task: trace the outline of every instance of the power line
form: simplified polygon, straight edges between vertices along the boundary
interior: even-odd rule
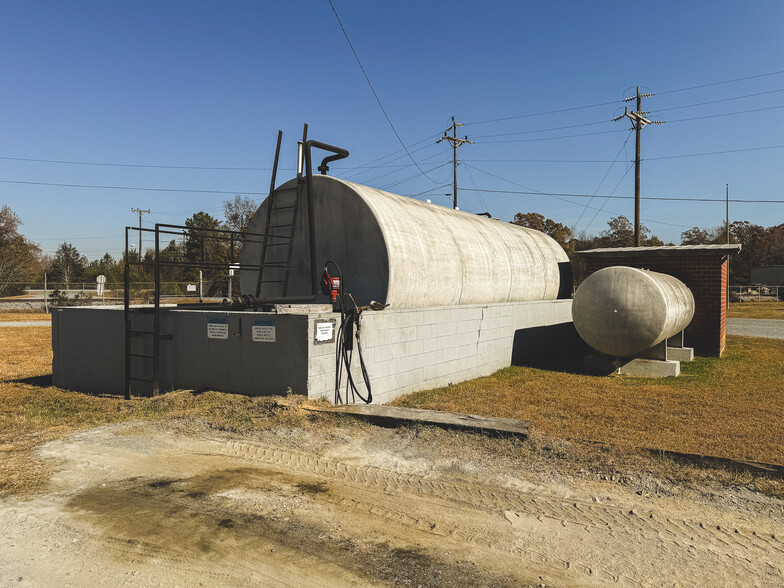
[[[593,216],[586,226],[585,230],[586,232],[599,214],[604,211],[604,208],[609,201],[609,199],[605,199],[600,208],[598,208]],[[614,195],[616,191],[631,170],[634,165],[630,164],[623,175],[618,181],[610,193],[612,195]],[[617,214],[611,212],[608,214]],[[651,222],[650,220],[645,222]],[[673,226],[679,226],[678,224]],[[671,224],[669,223],[663,223],[666,224]]]
[[[531,142],[535,142],[559,139],[605,134],[624,132],[624,130],[620,129],[616,130],[601,131],[585,133],[565,135],[550,137],[545,137],[533,139],[512,139],[506,140],[484,141],[478,141],[474,144],[485,144],[508,143]]]
[[[414,198],[421,195],[428,194],[437,190],[447,187],[449,187],[449,184],[442,184],[444,185],[437,186],[433,188],[431,188],[425,191],[414,194],[408,195],[404,195],[407,197]]]
[[[474,136],[479,139],[530,134],[575,128],[598,125],[607,123],[612,121],[606,120],[540,129],[515,132],[511,132]],[[784,108],[784,105],[780,105],[755,109],[749,109],[740,111],[695,117],[691,117],[680,119],[675,119],[667,122],[681,122],[706,118],[712,118]],[[692,107],[765,94],[784,91],[784,89],[777,90],[742,96],[681,106],[660,109],[655,112],[660,112]],[[562,137],[549,137],[541,139],[532,139],[527,141],[548,140],[558,138],[565,138],[579,136],[584,136],[582,133],[578,135],[569,135]],[[479,141],[483,143],[514,142],[512,141]],[[599,134],[601,133],[587,133],[584,135]],[[649,121],[654,124],[657,121]]]
[[[138,168],[165,169],[213,170],[244,171],[271,171],[272,168],[248,167],[197,166],[193,165],[174,165],[152,164],[118,163],[69,160],[45,159],[5,156],[0,156],[0,160],[45,163],[77,165],[115,167]]]
[[[241,190],[233,190],[229,191],[221,190],[187,189],[163,188],[138,187],[103,185],[56,183],[33,181],[5,180],[0,180],[0,183],[10,184],[37,185],[61,187],[86,188],[105,189],[140,191],[162,192],[185,193],[229,194],[241,194],[265,196],[269,193],[256,192]]]
[[[413,174],[415,175],[399,180],[395,181],[382,187],[381,189],[386,191],[395,186],[409,181],[417,178],[419,174]],[[435,166],[429,169],[428,171],[431,172],[444,167],[450,163],[446,160],[445,162]]]
[[[475,125],[492,123],[524,118],[555,114],[616,104],[617,100],[610,101],[546,111],[516,115],[505,117],[465,123],[465,125]],[[674,93],[737,82],[783,74],[784,70],[780,70],[771,72],[727,80],[709,83],[693,86],[656,92],[659,95]]]
[[[480,191],[477,188],[477,195],[480,203],[485,212],[486,211],[489,212],[489,209],[486,204]],[[477,186],[475,181],[471,172],[470,167],[466,166],[466,170],[468,174],[472,184],[476,190]]]
[[[784,89],[777,89],[738,96],[719,99],[707,101],[685,105],[665,108],[658,109],[654,112],[660,112],[669,111],[688,108],[724,102],[765,95],[776,93],[784,92]]]
[[[511,191],[489,190],[481,190],[485,192],[492,192],[516,194],[527,195],[546,195],[570,204],[577,206],[582,206],[582,204],[573,201],[561,196],[571,196],[568,194],[545,193],[536,191],[527,192]],[[515,185],[523,187],[529,190],[533,190],[532,188],[473,166],[466,165],[466,167],[471,167],[477,171]],[[692,227],[661,221],[657,221],[650,219],[643,219],[645,222],[681,228],[690,228]],[[611,214],[619,215],[619,212],[605,211]],[[622,179],[622,178],[614,189],[613,194]],[[589,208],[596,209],[596,207],[589,206]],[[591,197],[589,194],[582,197]],[[601,211],[603,209],[597,209]]]
[[[346,175],[345,179],[355,178],[384,166],[383,165],[375,166],[368,165],[363,169]],[[411,151],[412,154],[420,152],[433,146],[433,144],[428,144]],[[407,156],[404,152],[404,154],[389,160],[388,163],[391,162],[406,158]],[[414,163],[407,163],[405,164],[400,164],[400,168],[396,172],[403,168],[412,167]],[[432,156],[428,156],[423,162],[428,160]]]
[[[382,173],[382,174],[362,179],[363,183],[368,183],[376,181],[383,177],[384,177],[404,171],[412,166],[412,164],[405,164],[403,167]],[[423,159],[422,162],[423,164],[428,161],[432,159],[441,155],[441,152],[438,152]],[[355,174],[346,178],[347,179],[352,178],[356,178],[359,174]],[[359,172],[360,174],[367,172]],[[431,145],[426,146],[430,147]]]
[[[609,163],[613,160],[587,160],[565,159],[464,159],[463,162],[479,162],[502,163]]]
[[[734,153],[784,148],[784,145],[771,145],[769,146],[764,146],[734,149],[717,151],[680,154],[668,156],[648,157],[643,158],[643,161],[647,161],[671,159],[705,156]],[[597,160],[557,159],[468,159],[463,161],[467,163],[481,162],[500,163],[609,163],[613,160]]]
[[[549,128],[514,132],[501,133],[497,134],[481,135],[474,136],[476,139],[516,135],[529,134],[559,130],[603,124],[610,122],[610,120],[603,120],[591,122]]]
[[[660,91],[658,95],[674,93],[697,89],[719,85],[754,79],[776,75],[784,74],[784,69],[776,71],[733,79],[709,83],[693,86],[670,90]]]
[[[510,120],[554,114],[578,110],[617,104],[617,100],[606,102],[554,110],[534,113],[524,114],[505,117],[465,123],[465,125],[475,125],[506,121]]]
[[[630,131],[611,163],[594,192],[595,195],[599,190],[617,161],[621,153],[625,148],[631,135],[631,131]],[[572,226],[572,233],[574,234],[576,228],[589,206],[592,200],[589,200],[577,220]]]
[[[660,160],[682,158],[733,153],[774,149],[784,148],[784,145],[774,145],[770,146],[764,146],[718,151],[675,155],[644,158],[644,161]]]
[[[704,119],[714,118],[757,112],[766,111],[784,108],[784,105],[776,105],[778,106],[773,106],[754,109],[751,109],[718,114],[684,118],[682,119],[675,119],[668,121],[668,124],[673,123]]]
[[[403,158],[407,156],[404,149],[398,149],[398,150],[365,163],[358,167],[372,169],[374,164],[381,161],[394,156],[400,153],[404,154],[390,160],[387,163]],[[430,135],[427,137],[408,146],[409,149],[422,143],[428,142],[428,145],[416,150],[411,151],[412,154],[431,146],[430,142],[433,138],[438,137],[441,133],[436,133]],[[339,166],[341,162],[337,162],[333,165]],[[347,169],[349,168],[342,167],[339,169]],[[357,173],[363,173],[362,171]]]
[[[377,102],[387,121],[401,145],[421,174],[434,183],[438,183],[425,173],[411,155],[396,129],[379,98],[360,60],[333,4],[332,0],[328,0],[329,3],[341,29],[352,52]]]
[[[486,189],[482,187],[481,192],[527,195],[537,195],[559,197],[596,198],[596,195],[587,194],[563,193],[536,191],[517,191]],[[664,197],[642,196],[642,200],[663,201],[690,202],[725,202],[726,198],[688,197]],[[739,203],[784,204],[784,199],[730,199],[730,202]],[[625,200],[634,199],[634,196],[616,196],[611,194],[609,195],[600,195],[599,198],[607,198]],[[472,190],[469,188],[463,188],[466,190]]]
[[[107,236],[89,236],[67,237],[58,237],[37,238],[29,237],[31,240],[36,242],[41,241],[75,241],[80,240],[103,239],[115,238],[119,239],[122,238],[122,235],[111,235]]]
[[[224,171],[271,171],[273,168],[255,167],[234,167],[212,166],[178,165],[148,164],[122,163],[45,159],[5,156],[0,156],[0,160],[27,162],[60,164],[92,166],[133,168],[156,169],[170,169]],[[369,165],[340,167],[340,169],[347,170],[369,170],[376,169],[380,167],[401,167],[413,164],[404,164],[394,165],[382,164],[374,166]],[[295,170],[296,168],[279,168],[279,170]]]

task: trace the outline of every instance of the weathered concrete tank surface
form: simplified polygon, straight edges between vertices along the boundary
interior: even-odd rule
[[[496,303],[550,300],[571,295],[571,273],[567,255],[557,242],[541,232],[424,202],[326,176],[313,176],[313,191],[316,226],[316,257],[320,265],[330,259],[338,263],[346,279],[346,287],[360,305],[368,304],[370,300],[384,301],[397,308],[416,308],[479,303]],[[311,289],[306,208],[303,203],[296,225],[287,295],[308,295]],[[275,190],[271,225],[285,225],[290,216],[289,206],[295,199],[296,179]],[[264,269],[259,296],[280,296],[280,288],[274,281],[276,277],[282,279],[283,271]],[[245,242],[240,259],[243,264],[259,264],[263,242],[259,239]],[[248,226],[248,232],[264,233],[269,197],[261,205]],[[240,282],[242,293],[256,295],[258,271],[242,270]],[[267,250],[267,261],[284,261],[288,247],[278,246]]]
[[[608,267],[594,273],[584,280],[575,294],[572,307],[572,315],[575,328],[586,343],[598,351],[612,356],[629,357],[642,353],[681,331],[690,323],[694,313],[694,299],[690,290],[679,280],[669,275],[630,267]]]

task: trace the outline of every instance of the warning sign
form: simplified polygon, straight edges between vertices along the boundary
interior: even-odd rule
[[[315,321],[315,343],[320,344],[334,341],[335,321],[334,319],[332,320],[319,320]]]
[[[228,339],[228,334],[229,330],[228,325],[228,317],[208,317],[207,322],[207,337],[210,339]]]
[[[276,333],[275,318],[254,318],[252,325],[252,340],[255,342],[276,342]]]

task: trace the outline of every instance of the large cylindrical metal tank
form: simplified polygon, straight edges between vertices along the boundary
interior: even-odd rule
[[[575,328],[586,343],[596,350],[611,356],[630,357],[644,352],[680,332],[690,323],[694,313],[694,298],[688,287],[679,280],[669,275],[635,268],[616,266],[599,270],[584,280],[575,293],[572,308],[572,314]]]
[[[570,296],[571,272],[567,255],[556,241],[541,232],[401,196],[327,176],[313,176],[314,215],[316,224],[316,257],[320,265],[330,259],[338,263],[346,279],[346,288],[361,306],[375,300],[400,308],[410,308],[479,303],[548,300]],[[307,295],[310,290],[307,208],[304,198],[296,224],[287,295]],[[281,227],[276,234],[286,231],[285,225],[296,193],[296,180],[292,180],[275,190],[272,225]],[[263,239],[250,237],[243,244],[241,264],[259,264]],[[283,276],[284,271],[265,269],[259,296],[279,296],[280,290],[273,278]],[[269,197],[262,204],[250,222],[248,232],[264,233]],[[242,270],[240,281],[242,294],[256,294],[258,271]],[[280,245],[268,251],[267,260],[285,261],[287,247]]]

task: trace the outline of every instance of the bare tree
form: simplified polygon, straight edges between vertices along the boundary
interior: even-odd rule
[[[257,210],[257,206],[253,201],[246,197],[238,194],[232,199],[224,202],[224,215],[226,220],[226,224],[230,229],[242,232],[246,230],[251,219]]]

